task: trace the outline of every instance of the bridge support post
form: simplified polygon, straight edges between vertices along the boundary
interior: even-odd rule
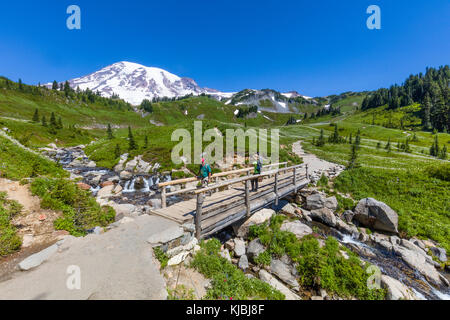
[[[308,164],[306,164],[306,179],[309,179],[308,166]]]
[[[166,202],[166,187],[164,186],[161,191],[161,206],[162,208],[166,208],[167,203]]]
[[[294,190],[296,194],[297,192],[297,187],[296,180],[297,168],[294,168],[293,173],[293,178]]]
[[[245,183],[245,196],[246,208],[246,212],[247,218],[249,218],[251,213],[250,206],[250,199],[249,188],[250,180],[246,180]]]
[[[199,241],[201,238],[201,230],[202,210],[203,202],[204,198],[203,193],[198,193],[200,194],[197,194],[196,210],[195,221],[196,237]]]
[[[274,191],[276,196],[275,199],[275,206],[277,206],[279,201],[278,188],[278,171],[275,175],[275,182]]]

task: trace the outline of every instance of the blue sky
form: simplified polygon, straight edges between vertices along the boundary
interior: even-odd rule
[[[305,95],[316,96],[350,91],[370,90],[401,82],[411,73],[424,72],[426,65],[435,67],[450,63],[450,0],[415,1],[397,0],[393,1],[359,0],[334,1],[214,0],[176,1],[172,0],[112,1],[56,0],[24,1],[3,1],[0,5],[0,74],[17,81],[19,77],[26,83],[61,81],[88,74],[115,62],[126,60],[165,69],[170,72],[195,79],[199,85],[226,91],[236,91],[246,88],[271,88],[282,91],[296,90]],[[74,3],[81,8],[81,30],[68,30],[66,26],[66,8]],[[366,8],[374,3],[381,8],[381,30],[368,30]]]

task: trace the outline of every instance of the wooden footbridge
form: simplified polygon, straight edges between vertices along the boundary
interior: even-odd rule
[[[255,212],[271,204],[277,205],[280,199],[308,185],[310,183],[307,165],[303,164],[288,167],[286,162],[263,166],[262,174],[252,175],[253,168],[247,168],[214,174],[208,187],[201,188],[197,187],[189,187],[168,193],[166,188],[176,185],[185,185],[197,181],[196,177],[176,180],[157,184],[161,194],[162,209],[152,209],[152,213],[180,223],[195,222],[196,232],[196,237],[200,239],[215,233],[232,224],[249,217]],[[182,195],[191,197],[189,199],[167,206],[167,198]],[[259,179],[259,187],[257,192],[250,192],[251,179]]]

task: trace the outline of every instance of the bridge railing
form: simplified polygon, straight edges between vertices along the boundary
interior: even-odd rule
[[[160,183],[157,186],[161,193],[161,205],[164,209],[167,205],[167,197],[187,193],[191,193],[199,189],[195,187],[186,188],[171,192],[167,192],[166,188],[169,186],[178,185],[184,185],[187,183],[199,181],[198,177],[189,177],[191,178],[178,179],[166,182]],[[251,171],[255,168],[253,167],[246,168],[222,172],[214,174],[210,177],[217,182],[218,178],[232,175],[241,174],[245,174],[250,175]],[[272,164],[262,166],[263,170],[277,166],[283,166],[287,167],[288,162],[282,162],[278,163]],[[213,190],[219,187],[214,185],[212,187]]]
[[[265,172],[258,175],[254,175],[238,178],[223,182],[218,185],[197,189],[193,192],[197,195],[195,220],[196,234],[197,239],[202,238],[202,216],[204,196],[205,193],[211,191],[220,187],[224,187],[235,184],[245,183],[245,190],[244,195],[246,211],[246,217],[250,217],[251,213],[250,200],[250,182],[251,180],[273,175],[275,177],[274,182],[273,190],[275,194],[275,205],[278,205],[279,197],[279,175],[291,170],[293,171],[292,180],[292,184],[294,185],[294,191],[297,192],[297,180],[298,170],[303,167],[305,168],[305,175],[306,179],[309,179],[308,166],[306,163],[289,167],[281,168]],[[289,179],[289,177],[284,177],[284,180]]]

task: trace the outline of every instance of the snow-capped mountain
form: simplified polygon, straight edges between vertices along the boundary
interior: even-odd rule
[[[199,87],[193,79],[178,76],[159,68],[149,67],[134,63],[124,61],[115,63],[89,75],[70,80],[69,83],[73,89],[78,87],[82,90],[89,89],[93,91],[99,91],[104,97],[111,97],[114,93],[126,101],[134,105],[139,105],[145,98],[150,100],[156,97],[168,97],[170,98],[184,96],[189,94],[198,95],[203,93],[215,96],[218,99],[231,97],[234,93],[225,93],[212,89]]]

